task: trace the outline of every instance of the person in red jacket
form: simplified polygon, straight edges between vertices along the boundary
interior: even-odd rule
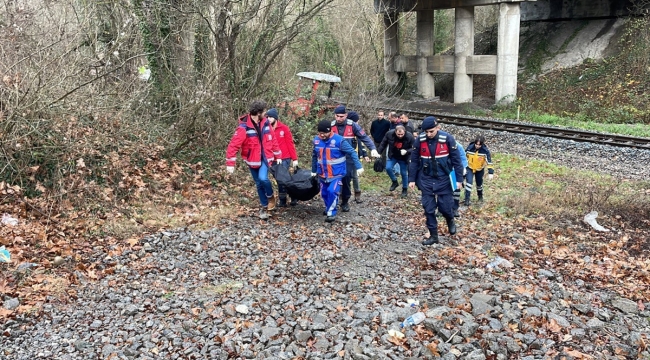
[[[287,169],[291,166],[295,168],[298,166],[297,152],[296,151],[295,146],[290,128],[285,124],[279,121],[277,109],[271,108],[266,113],[266,117],[273,128],[275,132],[280,149],[282,153],[282,166]],[[285,187],[278,183],[279,203],[279,207],[287,207],[287,195]],[[293,206],[297,205],[297,200],[291,199],[290,205]]]
[[[249,105],[249,113],[239,118],[239,123],[226,151],[226,169],[228,173],[233,173],[237,155],[239,151],[244,161],[249,167],[252,176],[255,183],[262,208],[260,212],[260,218],[268,220],[269,214],[265,211],[274,209],[276,205],[276,199],[274,195],[273,188],[268,176],[271,163],[282,163],[282,154],[273,128],[267,119],[262,116],[267,106],[264,101],[256,100]]]

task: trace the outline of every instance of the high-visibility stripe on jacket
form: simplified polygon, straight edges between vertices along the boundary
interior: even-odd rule
[[[328,179],[335,178],[340,178],[346,175],[346,153],[342,149],[342,144],[345,140],[339,135],[333,134],[328,140],[324,141],[317,136],[314,139],[314,151],[317,158],[317,165],[316,172],[319,177]]]
[[[354,132],[354,121],[346,118],[344,130],[342,134],[340,134],[338,128],[338,124],[336,120],[331,121],[331,127],[332,133],[340,135],[350,143],[353,148],[358,149],[359,145]]]
[[[483,170],[487,167],[489,174],[493,174],[494,171],[491,159],[491,155],[489,150],[484,143],[480,148],[477,149],[474,143],[470,143],[466,150],[466,154],[468,162],[468,167],[475,173]]]
[[[337,134],[342,136],[343,138],[348,139],[353,139],[357,136],[355,136],[353,127],[354,121],[347,119],[345,123],[345,126],[343,134],[339,134],[336,120],[333,120],[331,124],[331,129],[334,134]]]
[[[434,154],[432,156],[429,144],[429,140],[424,132],[418,136],[419,142],[419,153],[421,161],[421,168],[428,168],[432,169],[433,173],[425,173],[425,175],[437,177],[446,177],[452,169],[452,167],[449,159],[450,151],[449,145],[447,143],[447,133],[439,131],[436,137]]]
[[[259,124],[261,135],[261,141],[256,129],[249,115],[244,115],[239,120],[239,124],[236,129],[226,151],[226,166],[235,166],[237,153],[240,152],[245,163],[252,168],[257,168],[261,167],[262,161],[262,149],[264,152],[264,157],[268,164],[277,159],[281,159],[282,153],[279,147],[274,131],[266,118],[262,119]]]

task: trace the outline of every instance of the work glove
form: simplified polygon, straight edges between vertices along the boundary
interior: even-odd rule
[[[407,150],[401,149],[403,150],[400,150],[401,155],[403,156],[407,154]]]
[[[282,164],[282,159],[277,159],[275,160],[276,164]]]
[[[492,174],[488,174],[488,179],[491,180],[493,179],[494,175]]]
[[[313,172],[311,174],[312,177],[316,177],[317,175],[317,173]]]
[[[361,176],[363,174],[364,170],[364,168],[359,168],[361,169],[357,169],[357,176]]]
[[[294,168],[298,167],[298,160],[293,160],[292,165]]]
[[[235,170],[234,166],[227,166],[226,169],[227,172],[231,174],[234,173],[234,168]]]
[[[371,157],[375,158],[379,158],[381,157],[379,153],[378,154],[377,150],[371,150]]]

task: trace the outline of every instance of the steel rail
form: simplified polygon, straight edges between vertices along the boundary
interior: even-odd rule
[[[438,118],[439,122],[453,125],[479,128],[497,131],[502,131],[549,137],[572,140],[580,142],[586,142],[610,145],[612,146],[637,148],[650,150],[650,138],[646,138],[578,130],[539,125],[519,123],[515,122],[485,118],[461,116],[451,114],[426,112],[420,110],[398,109],[394,109],[395,112],[416,115],[414,119],[421,120],[427,116],[434,116]]]

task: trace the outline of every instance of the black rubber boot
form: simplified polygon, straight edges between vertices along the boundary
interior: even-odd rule
[[[363,202],[363,200],[361,198],[361,191],[355,191],[354,196],[356,204],[357,202],[358,204]]]
[[[452,235],[456,234],[457,230],[456,227],[455,222],[452,217],[452,219],[447,219],[447,224],[450,235]]]
[[[291,207],[292,205],[292,207],[297,205],[298,203],[298,201],[297,200],[292,198],[289,204]]]
[[[344,212],[348,212],[350,211],[350,207],[348,201],[350,200],[348,199],[344,199],[341,205],[341,211]]]
[[[468,196],[466,199],[465,197],[464,204],[466,206],[470,206],[470,200]]]
[[[399,185],[397,181],[393,181],[391,186],[389,190],[390,191],[394,191]]]
[[[286,195],[280,195],[279,200],[279,202],[278,206],[281,207],[287,207],[287,200]]]
[[[453,216],[455,217],[459,217],[459,212],[457,208],[453,211]]]
[[[439,242],[438,239],[438,235],[436,234],[434,235],[430,235],[430,237],[422,242],[422,245],[427,246],[431,245],[436,244]]]
[[[479,202],[483,202],[484,201],[483,196],[483,194],[482,193],[478,193],[478,200]]]
[[[408,196],[408,192],[407,188],[402,188],[402,190],[401,197],[403,198],[407,198]]]

